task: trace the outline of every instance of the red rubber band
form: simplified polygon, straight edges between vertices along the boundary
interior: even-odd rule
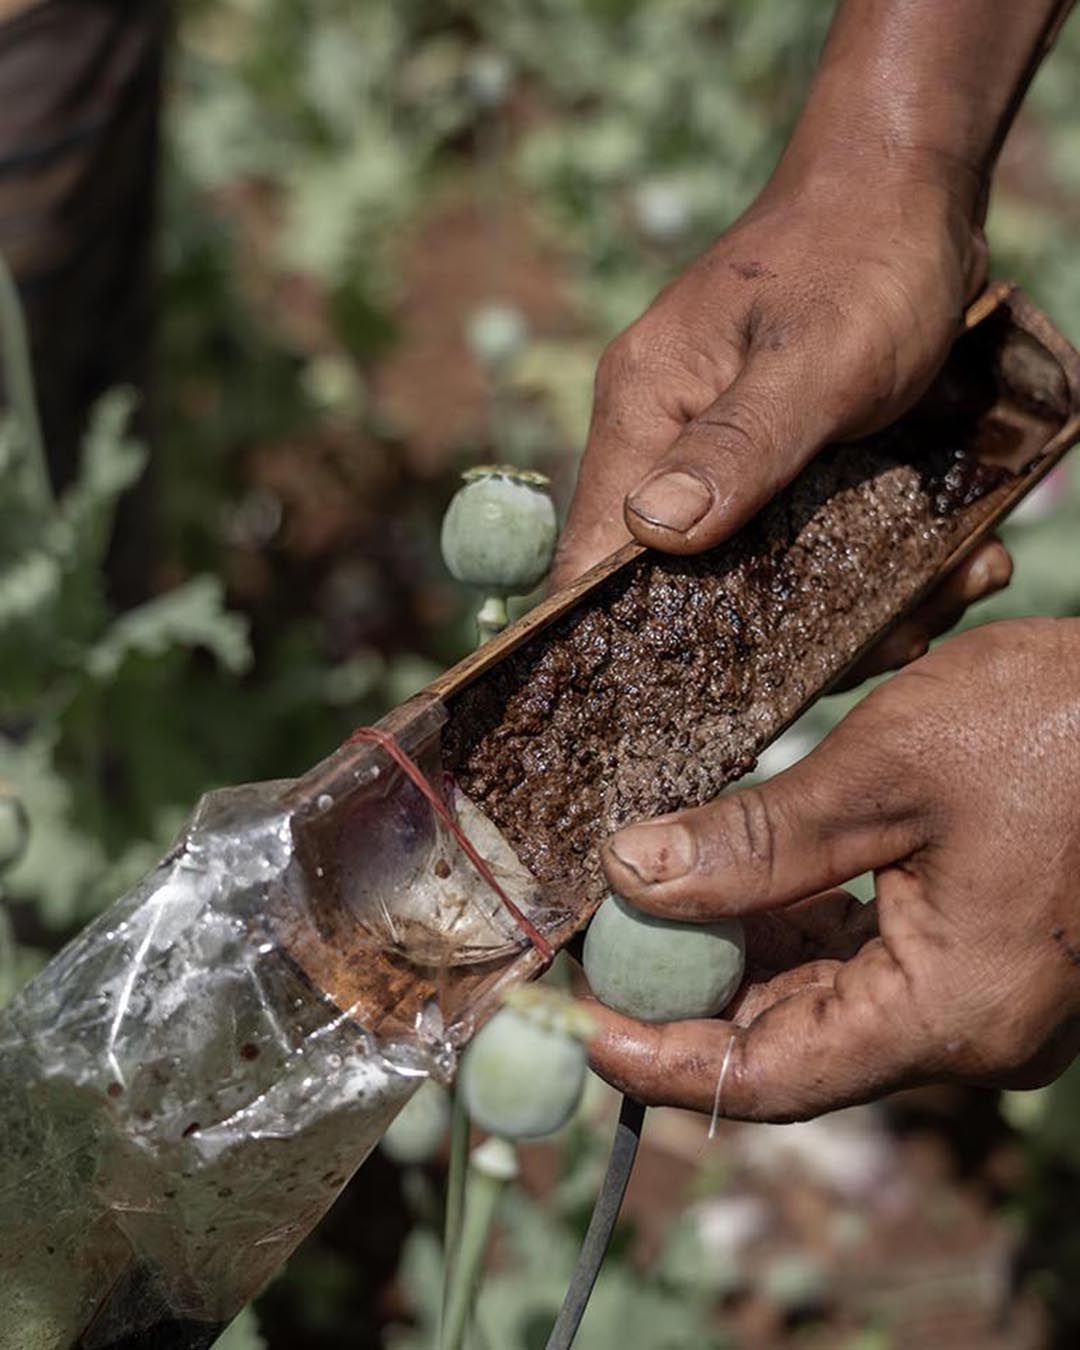
[[[494,892],[546,965],[551,963],[555,954],[546,939],[510,898],[493,873],[485,860],[462,830],[444,802],[431,785],[426,776],[403,749],[393,735],[377,727],[364,727],[356,730],[346,741],[346,745],[361,741],[371,742],[379,746],[397,765],[428,801],[438,816],[447,827],[482,879]]]

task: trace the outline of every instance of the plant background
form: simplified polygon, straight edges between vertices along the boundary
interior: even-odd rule
[[[774,163],[797,110],[832,8],[822,0],[322,0],[189,0],[181,5],[167,95],[154,483],[162,531],[147,603],[114,613],[106,572],[115,503],[148,458],[126,431],[131,401],[119,390],[97,409],[79,482],[58,505],[21,465],[11,421],[0,438],[0,857],[5,906],[0,912],[0,997],[6,998],[71,934],[154,862],[201,791],[214,785],[296,773],[425,682],[471,644],[470,602],[447,581],[437,553],[438,521],[462,467],[496,458],[546,470],[565,509],[586,427],[593,369],[602,345],[745,206]],[[1070,1222],[1079,1190],[1078,1076],[1025,1097],[930,1092],[810,1128],[727,1130],[711,1145],[690,1116],[656,1112],[628,1215],[582,1339],[583,1348],[822,1345],[881,1350],[947,1336],[958,1346],[1074,1345],[1080,1328],[1080,1240]],[[232,1348],[428,1345],[436,1257],[428,1222],[440,1165],[404,1171],[377,1155],[358,1175],[321,1229],[227,1337]],[[1038,79],[1005,153],[989,225],[996,273],[1019,279],[1075,341],[1080,341],[1080,108],[1075,98],[1080,22],[1075,19]],[[596,1185],[612,1103],[600,1088],[564,1140],[526,1152],[526,1183],[508,1211],[480,1311],[487,1344],[511,1350],[541,1346]],[[1018,576],[974,621],[1012,613],[1080,613],[1080,473],[1060,476],[1009,530]],[[762,764],[767,773],[807,750],[845,706],[836,699],[807,717]]]

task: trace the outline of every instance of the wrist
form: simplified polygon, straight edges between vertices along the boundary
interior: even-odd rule
[[[774,173],[773,182],[784,190],[823,197],[846,198],[846,209],[853,212],[907,202],[918,204],[954,226],[980,227],[988,184],[978,167],[964,152],[919,136],[913,127],[901,132],[894,118],[891,126],[871,112],[863,117],[857,107],[850,104],[839,114],[823,116],[816,107],[808,107]]]
[[[796,164],[807,158],[838,157],[858,170],[860,192],[877,191],[880,181],[928,184],[953,197],[960,213],[981,226],[994,160],[1032,74],[1051,44],[1071,0],[1024,0],[1008,6],[980,0],[841,0],[800,123],[785,159]]]
[[[962,291],[961,301],[969,301],[982,290],[986,279],[986,245],[977,207],[978,191],[974,177],[949,168],[948,162],[935,154],[912,153],[885,158],[859,137],[801,138],[797,133],[747,218],[763,214],[797,215],[821,223],[812,232],[841,241],[860,255],[870,250],[886,260],[915,255],[930,269],[936,266],[940,275],[954,277]]]

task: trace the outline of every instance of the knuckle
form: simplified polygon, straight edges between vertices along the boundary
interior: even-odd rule
[[[742,460],[755,458],[770,448],[772,440],[768,420],[767,410],[747,401],[727,398],[720,407],[707,411],[694,420],[688,429],[688,433],[714,451]]]
[[[903,1008],[910,1026],[919,1025],[925,1033],[924,1019],[916,1006],[904,973],[881,938],[876,938],[866,945],[858,964],[841,966],[834,981],[836,1007],[844,1018],[862,1030],[864,1040],[874,1036],[881,1025],[895,1024],[897,1009]]]
[[[808,1119],[824,1110],[823,1083],[817,1070],[809,1071],[798,1047],[792,1044],[762,1053],[762,1031],[751,1028],[735,1028],[730,1055],[717,1085],[715,1104],[718,1116],[729,1119],[784,1124]]]
[[[715,1086],[715,1104],[717,1115],[731,1119],[756,1119],[760,1110],[760,1094],[757,1090],[750,1062],[751,1047],[753,1039],[746,1028],[733,1027],[729,1051],[720,1065]]]
[[[696,1065],[688,1062],[680,1055],[674,1042],[671,1024],[663,1024],[651,1029],[648,1052],[634,1088],[634,1093],[644,1105],[653,1106],[674,1104],[678,1085],[675,1080],[689,1078],[691,1086],[697,1081]]]
[[[740,884],[754,892],[744,897],[750,901],[767,891],[773,874],[776,850],[776,826],[774,809],[763,792],[755,788],[748,788],[734,794],[728,799],[717,828],[707,836],[703,860],[705,868],[709,871],[735,867],[740,875]]]
[[[767,800],[761,792],[752,789],[737,798],[739,810],[737,814],[740,830],[740,844],[748,860],[758,865],[771,866],[775,850],[775,835],[772,812]]]
[[[613,388],[639,379],[652,371],[656,363],[656,344],[653,336],[642,322],[638,321],[610,342],[601,356],[597,370],[597,388]]]

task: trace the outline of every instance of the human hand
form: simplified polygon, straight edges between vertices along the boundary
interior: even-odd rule
[[[724,795],[708,805],[623,829],[604,846],[604,865],[613,888],[646,911],[691,921],[741,915],[747,924],[748,979],[725,1019],[645,1026],[591,1002],[597,1032],[591,1047],[592,1064],[606,1079],[643,1101],[712,1110],[719,1090],[719,1113],[736,1118],[777,1121],[804,1118],[918,1083],[948,1081],[1026,1088],[1050,1082],[1080,1049],[1080,620],[1024,620],[996,624],[956,637],[872,692],[807,759],[765,784]],[[870,911],[834,887],[871,868],[876,872],[876,902]]]
[[[697,553],[732,535],[828,442],[854,438],[886,425],[912,404],[930,383],[960,328],[964,305],[985,282],[985,249],[972,217],[972,195],[934,177],[924,165],[882,182],[862,182],[863,162],[856,156],[840,170],[784,168],[741,220],[657,298],[647,312],[610,345],[599,366],[590,435],[552,580],[562,586],[631,537],[668,553]],[[855,672],[858,679],[915,658],[974,601],[1008,583],[1012,565],[1002,544],[992,539],[971,555],[914,616],[894,630]]]

